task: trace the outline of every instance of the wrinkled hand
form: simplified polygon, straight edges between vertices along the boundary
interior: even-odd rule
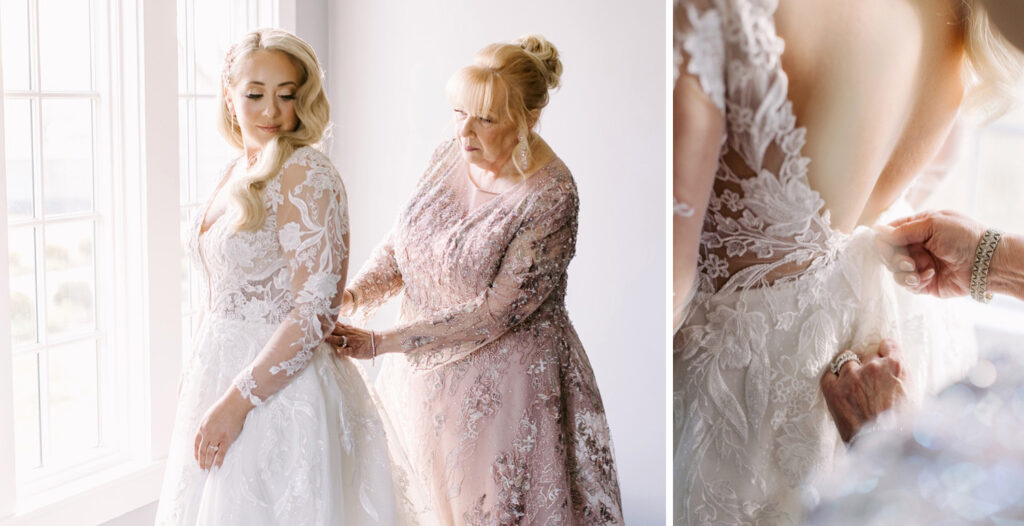
[[[906,396],[903,383],[907,378],[906,372],[903,368],[901,352],[897,344],[890,340],[882,340],[877,349],[877,353],[860,354],[861,364],[849,360],[842,368],[838,377],[828,368],[821,379],[820,385],[829,410],[844,442],[849,442],[865,424],[873,420],[885,411],[893,407]]]
[[[206,470],[214,466],[220,467],[229,448],[241,432],[246,416],[254,406],[238,392],[236,388],[230,387],[227,393],[210,408],[203,417],[196,434],[194,445],[194,456],[202,469]]]
[[[346,356],[354,358],[367,360],[383,353],[381,346],[382,340],[381,335],[364,329],[336,322],[333,332],[324,340],[334,347],[335,353],[339,356]]]
[[[942,298],[967,295],[969,293],[971,270],[978,244],[985,230],[984,226],[968,217],[952,211],[929,211],[895,221],[889,225],[875,228],[878,233],[876,245],[884,262],[893,273],[897,282],[915,293],[926,293]]]

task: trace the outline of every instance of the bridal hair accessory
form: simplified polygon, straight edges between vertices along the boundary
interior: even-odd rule
[[[520,134],[518,137],[518,143],[517,148],[519,153],[520,159],[520,166],[521,170],[526,171],[528,168],[528,147],[526,139],[524,135]]]
[[[971,273],[970,284],[970,294],[973,299],[982,303],[988,303],[994,295],[987,291],[988,275],[993,255],[1003,234],[1001,230],[994,228],[989,228],[984,233],[978,245]]]
[[[370,333],[371,339],[371,365],[375,365],[376,348],[375,347],[375,333],[371,329]]]
[[[848,361],[856,361],[859,365],[861,361],[855,353],[849,350],[846,350],[838,355],[833,361],[831,365],[831,372],[838,377],[842,368]]]

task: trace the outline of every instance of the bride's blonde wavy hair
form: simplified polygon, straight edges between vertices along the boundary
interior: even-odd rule
[[[1017,102],[1019,81],[1024,71],[1024,55],[1009,42],[1005,38],[992,23],[987,12],[978,0],[961,0],[961,20],[964,38],[964,50],[967,63],[965,70],[965,85],[969,87],[964,104],[966,110],[986,123],[994,120],[1009,111]]]
[[[313,49],[309,44],[289,32],[277,29],[256,29],[230,48],[226,56],[221,76],[220,109],[219,127],[222,134],[232,145],[244,152],[244,143],[239,125],[228,106],[225,94],[237,83],[240,64],[247,55],[260,50],[281,52],[286,54],[299,71],[300,79],[295,95],[294,105],[298,123],[294,130],[281,132],[263,148],[255,165],[249,168],[246,175],[230,189],[231,195],[240,206],[241,214],[235,226],[238,231],[256,231],[263,227],[267,213],[260,195],[267,183],[278,174],[284,163],[295,150],[307,145],[319,149],[329,127],[330,109],[323,87],[324,75]]]

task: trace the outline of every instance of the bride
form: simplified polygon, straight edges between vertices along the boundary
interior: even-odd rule
[[[322,72],[311,47],[293,35],[273,28],[251,32],[229,50],[222,73],[221,128],[230,143],[244,152],[225,172],[213,196],[193,222],[188,243],[189,254],[204,271],[207,292],[191,358],[184,368],[173,435],[156,524],[209,525],[348,525],[393,524],[399,521],[383,424],[359,369],[350,359],[337,359],[323,341],[339,312],[348,264],[348,226],[346,193],[337,171],[318,147],[329,122],[329,107],[322,86]]]
[[[990,25],[982,9],[969,0],[919,0],[843,3],[802,0],[676,0],[674,19],[677,80],[674,92],[675,177],[674,260],[674,516],[677,524],[786,524],[800,522],[801,488],[830,466],[843,448],[818,388],[818,378],[840,349],[864,349],[888,336],[902,342],[910,371],[922,392],[955,378],[968,365],[972,355],[955,346],[960,334],[936,322],[930,311],[899,295],[885,279],[867,228],[895,206],[911,180],[925,169],[946,140],[963,103],[990,116],[1004,110],[1022,63]]]

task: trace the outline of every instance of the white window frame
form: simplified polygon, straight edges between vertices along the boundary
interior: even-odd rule
[[[178,222],[177,195],[177,128],[166,123],[177,123],[176,106],[166,102],[176,100],[176,71],[164,65],[176,63],[176,40],[174,3],[157,0],[110,0],[105,21],[111,52],[100,60],[108,61],[115,83],[109,86],[110,122],[113,152],[98,165],[110,167],[114,188],[97,189],[97,208],[102,201],[110,212],[112,235],[104,254],[97,253],[97,271],[116,276],[114,298],[107,298],[110,312],[96,313],[106,319],[113,366],[105,373],[117,379],[128,396],[120,397],[116,409],[105,415],[122,423],[114,427],[125,435],[115,442],[122,449],[117,462],[109,462],[73,479],[64,473],[60,484],[32,494],[16,479],[11,425],[0,425],[0,466],[5,476],[0,477],[0,526],[48,524],[99,524],[153,501],[158,494],[173,421],[177,376],[181,366],[178,324],[167,320],[177,320],[180,290],[167,276],[178,274]],[[7,352],[0,362],[0,423],[13,421],[12,363]],[[7,248],[6,198],[0,208],[3,223],[1,248]],[[10,342],[10,324],[0,324],[0,337]],[[1,280],[0,299],[9,297],[7,280]],[[0,311],[9,311],[8,301],[0,301]],[[0,162],[0,177],[4,177],[5,164]]]

